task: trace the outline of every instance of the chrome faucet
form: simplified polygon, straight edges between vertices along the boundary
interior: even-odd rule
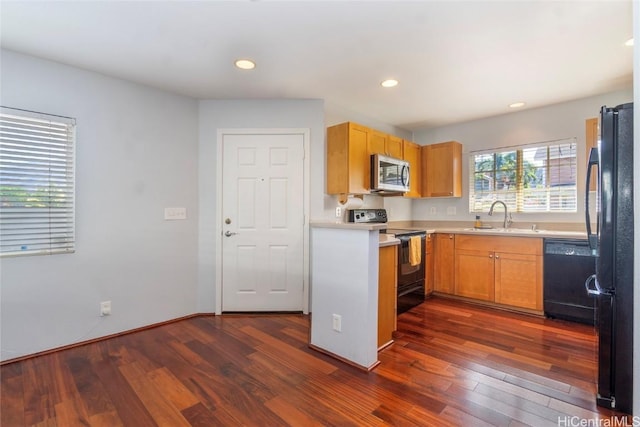
[[[508,214],[507,210],[508,212],[507,205],[502,201],[498,200],[493,202],[488,213],[489,216],[492,216],[495,205],[499,203],[503,205],[504,209],[504,220],[503,227],[506,229],[510,226],[512,222],[512,218],[511,213]]]

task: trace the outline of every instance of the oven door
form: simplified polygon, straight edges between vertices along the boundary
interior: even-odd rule
[[[420,247],[421,255],[421,263],[413,267],[409,261],[409,248],[411,235],[395,235],[400,241],[398,256],[398,295],[397,310],[398,314],[402,313],[419,304],[424,301],[425,285],[424,279],[425,277],[425,253],[426,235],[421,233],[421,243]]]

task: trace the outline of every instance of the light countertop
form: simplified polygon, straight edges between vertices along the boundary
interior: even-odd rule
[[[533,229],[529,228],[510,227],[506,229],[499,227],[484,229],[477,229],[473,227],[462,227],[445,224],[441,227],[432,223],[427,226],[423,226],[416,224],[364,223],[334,222],[325,221],[311,221],[310,226],[317,228],[327,228],[351,230],[374,231],[384,230],[388,228],[401,229],[425,230],[427,234],[440,233],[448,233],[457,234],[497,236],[552,238],[579,239],[587,239],[586,231],[579,231],[555,229],[551,230],[545,228],[545,224],[540,224],[540,228]],[[381,233],[381,246],[398,244],[393,236],[385,237]]]
[[[380,243],[379,245],[380,247],[391,246],[400,244],[400,240],[396,238],[391,234],[388,234],[380,233],[379,239]]]

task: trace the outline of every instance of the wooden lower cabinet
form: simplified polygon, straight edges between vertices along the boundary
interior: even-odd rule
[[[542,256],[521,254],[503,253],[497,253],[495,257],[495,303],[530,309],[539,311],[543,309],[542,292],[543,269],[542,266]]]
[[[455,251],[455,295],[476,299],[488,301],[494,301],[494,262],[493,253],[488,251],[482,251],[459,249]]]
[[[454,294],[454,279],[455,275],[454,264],[455,235],[447,233],[437,233],[435,236],[434,251],[434,268],[433,291],[441,293]]]
[[[426,238],[425,261],[425,296],[429,295],[433,292],[434,288],[434,258],[435,260],[434,251],[434,246],[435,234],[427,234]]]
[[[475,236],[458,234],[455,238],[455,284],[453,295],[492,302],[511,307],[539,311],[543,310],[542,303],[542,238],[486,236]]]
[[[392,342],[393,338],[392,334],[396,330],[397,326],[396,320],[397,318],[396,308],[397,292],[397,246],[387,246],[379,248],[379,275],[378,298],[378,348],[384,347]]]

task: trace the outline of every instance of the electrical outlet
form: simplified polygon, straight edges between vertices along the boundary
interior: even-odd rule
[[[341,332],[341,316],[337,314],[333,314],[333,330],[339,332]]]
[[[454,206],[449,206],[451,207],[447,207],[447,215],[456,215],[456,207]]]
[[[435,207],[431,207],[430,210],[430,214],[432,215],[436,215],[437,213],[437,208]]]
[[[187,218],[187,212],[186,208],[182,207],[169,207],[164,209],[164,219],[167,220],[183,220]]]
[[[340,207],[336,207],[335,210],[335,216],[338,218],[342,216],[342,208]]]
[[[111,301],[104,301],[100,303],[100,316],[106,316],[111,314]]]

